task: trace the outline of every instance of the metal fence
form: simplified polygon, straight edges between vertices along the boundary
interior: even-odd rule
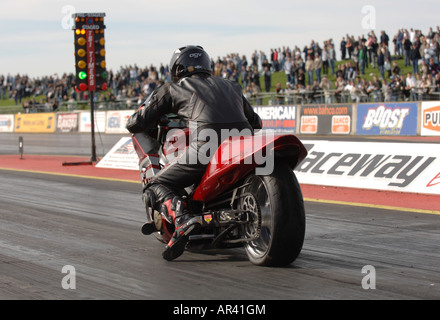
[[[252,105],[295,105],[318,104],[351,103],[366,103],[417,101],[427,101],[440,100],[440,91],[435,91],[436,87],[432,87],[429,91],[424,88],[416,88],[411,91],[409,97],[404,97],[398,92],[390,92],[376,91],[372,92],[368,95],[362,92],[352,92],[331,90],[326,92],[322,90],[305,90],[296,92],[294,91],[287,94],[278,94],[273,92],[265,93],[260,93],[256,95],[245,95]],[[53,112],[70,112],[89,109],[89,101],[86,100],[61,102],[58,106],[52,103],[28,105],[0,106],[0,114],[32,113]],[[131,99],[109,101],[95,101],[95,108],[99,111],[137,109],[139,106],[139,98],[133,98]]]

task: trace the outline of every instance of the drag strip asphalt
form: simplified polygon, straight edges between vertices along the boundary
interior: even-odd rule
[[[265,268],[251,265],[242,249],[187,252],[175,261],[167,262],[160,257],[164,246],[153,237],[141,235],[140,228],[144,221],[139,185],[127,182],[79,178],[71,176],[0,170],[0,247],[0,299],[7,299],[254,299],[258,300],[283,299],[438,299],[440,295],[440,282],[438,216],[426,214],[322,203],[306,202],[307,228],[303,251],[293,264],[285,268]],[[64,289],[62,284],[65,266],[74,268],[76,272],[76,289]],[[375,289],[365,289],[362,282],[366,274],[362,272],[367,265],[375,268]]]

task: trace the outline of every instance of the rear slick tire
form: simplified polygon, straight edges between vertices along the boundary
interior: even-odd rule
[[[257,201],[261,213],[260,230],[259,237],[255,240],[245,243],[246,252],[250,261],[255,265],[277,267],[289,265],[296,259],[302,250],[305,234],[305,214],[303,196],[297,179],[293,171],[287,164],[280,162],[275,164],[274,170],[271,175],[261,176],[252,174],[245,179],[244,184],[250,184],[243,188],[243,193],[252,193]]]

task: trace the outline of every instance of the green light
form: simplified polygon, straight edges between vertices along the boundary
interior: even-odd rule
[[[82,80],[86,78],[87,78],[87,73],[83,71],[82,71],[78,73],[78,78]]]
[[[102,72],[102,78],[105,79],[107,78],[107,72],[103,71],[105,72]]]

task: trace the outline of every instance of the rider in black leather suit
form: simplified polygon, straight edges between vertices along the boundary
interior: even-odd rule
[[[207,53],[199,46],[188,46],[175,50],[170,63],[170,72],[174,82],[166,83],[154,91],[134,114],[127,121],[126,128],[132,133],[139,133],[155,127],[162,116],[171,113],[176,114],[191,127],[197,127],[193,135],[193,140],[182,156],[188,158],[192,152],[196,156],[191,159],[198,159],[200,147],[207,143],[199,134],[204,129],[214,130],[218,135],[218,145],[222,142],[220,138],[223,129],[236,129],[240,131],[253,133],[253,129],[261,129],[263,123],[243,95],[241,86],[237,83],[217,77],[211,76],[211,62]],[[163,255],[165,259],[170,260],[175,259],[183,253],[189,234],[198,227],[190,222],[191,218],[186,215],[176,217],[172,199],[176,197],[181,189],[199,182],[205,171],[207,164],[198,162],[194,163],[187,161],[174,161],[159,172],[149,183],[148,190],[150,197],[154,198],[153,205],[157,211],[166,210],[165,214],[173,217],[176,230]]]

